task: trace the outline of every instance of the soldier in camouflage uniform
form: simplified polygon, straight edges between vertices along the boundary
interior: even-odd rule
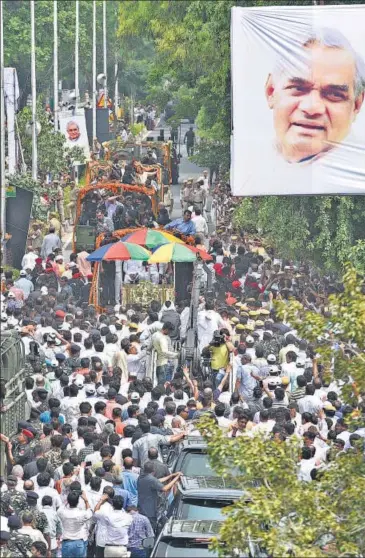
[[[267,358],[268,355],[271,354],[277,355],[281,347],[277,340],[273,338],[272,332],[270,331],[264,331],[263,338],[263,339],[259,344],[263,349],[264,353],[264,357]]]
[[[13,555],[12,555],[11,551],[8,546],[8,542],[10,537],[10,533],[7,531],[0,531],[0,554],[1,558],[12,558]]]
[[[16,487],[18,480],[16,476],[10,475],[7,480],[8,490],[1,495],[0,503],[1,515],[6,517],[10,516],[14,512],[18,514],[23,511],[27,508],[27,501],[26,497],[23,492],[19,492],[15,487]]]
[[[52,446],[50,450],[45,454],[45,457],[54,469],[62,465],[63,460],[61,455],[62,451],[61,448],[63,440],[62,435],[55,435],[51,437],[51,442]]]
[[[34,527],[40,531],[41,531],[48,543],[49,531],[49,527],[47,518],[44,512],[41,511],[37,506],[37,501],[39,497],[37,493],[32,490],[26,490],[27,507],[24,511],[20,513],[20,518],[26,512],[33,514],[33,519]],[[28,483],[33,481],[24,481]]]
[[[18,531],[22,526],[21,520],[18,516],[14,515],[8,519],[8,523],[10,530],[10,536],[7,545],[12,557],[17,558],[26,558],[30,556],[32,543],[32,539],[27,535],[23,534]]]

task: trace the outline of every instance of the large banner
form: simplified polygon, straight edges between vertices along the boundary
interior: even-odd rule
[[[70,115],[61,114],[59,118],[59,122],[60,130],[65,136],[67,141],[67,146],[72,147],[77,146],[83,148],[86,159],[90,157],[89,148],[88,136],[87,134],[85,116],[84,114],[72,116]]]
[[[231,14],[231,54],[233,110],[233,132],[231,148],[231,181],[233,196],[250,196],[304,194],[365,194],[365,111],[364,100],[365,76],[365,5],[346,6],[269,7],[255,8],[233,7]]]

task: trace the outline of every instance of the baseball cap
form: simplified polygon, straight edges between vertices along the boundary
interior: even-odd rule
[[[100,395],[105,395],[106,393],[106,388],[103,386],[99,386],[97,389],[97,394]]]
[[[8,298],[15,298],[15,295],[11,290],[8,294]]]
[[[276,362],[276,356],[273,354],[269,354],[267,357],[267,362],[270,363],[275,364]]]
[[[82,375],[78,374],[77,373],[74,383],[75,383],[77,387],[82,388],[84,384],[84,379]]]
[[[2,530],[0,532],[0,540],[4,541],[8,541],[10,538],[10,533],[8,531]]]
[[[21,270],[19,274],[20,277],[26,277],[27,273],[25,270]]]
[[[46,286],[42,286],[40,290],[43,296],[44,295],[48,295],[48,288]]]
[[[66,314],[65,313],[63,310],[58,310],[55,312],[55,316],[60,318],[64,318]]]
[[[329,411],[336,411],[336,409],[329,401],[325,401],[323,405],[323,409]]]
[[[7,322],[8,318],[6,313],[4,312],[2,313],[1,314],[1,321],[3,322]]]
[[[254,339],[253,337],[249,335],[249,336],[246,337],[246,342],[249,343],[254,343]]]
[[[27,498],[34,499],[38,500],[37,499],[39,498],[39,494],[37,492],[33,491],[26,491],[26,494]]]
[[[90,385],[86,387],[85,386],[85,390],[86,394],[90,395],[94,395],[96,393],[96,389],[95,386],[91,385]]]
[[[140,396],[138,392],[132,392],[130,398],[131,401],[135,401],[140,400]]]
[[[61,362],[65,361],[66,357],[63,353],[56,353],[55,356],[56,360],[60,362]]]
[[[55,257],[55,261],[59,261],[64,259],[62,255],[59,255]]]
[[[15,529],[19,529],[22,527],[22,523],[20,519],[17,515],[13,515],[8,518],[8,524],[9,528]]]

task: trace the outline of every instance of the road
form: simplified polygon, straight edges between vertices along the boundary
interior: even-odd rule
[[[196,126],[187,122],[181,123],[181,142],[177,144],[177,152],[181,154],[181,160],[179,168],[179,185],[172,185],[172,191],[174,198],[174,208],[173,213],[170,217],[173,219],[177,218],[181,216],[180,195],[180,188],[183,181],[192,178],[195,180],[201,176],[204,169],[189,160],[187,154],[186,147],[183,143],[183,139],[190,126],[193,126],[195,131]],[[170,129],[162,120],[160,125],[153,131],[149,132],[148,137],[153,137],[156,141],[162,129],[164,132],[164,137],[167,141],[170,137]]]

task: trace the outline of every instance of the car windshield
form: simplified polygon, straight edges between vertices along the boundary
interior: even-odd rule
[[[182,540],[180,539],[167,542],[161,541],[157,547],[154,555],[158,558],[186,558],[187,556],[190,558],[214,558],[219,556],[216,552],[209,549],[208,544],[197,542],[193,540]]]
[[[183,501],[179,515],[179,519],[200,520],[215,520],[222,521],[227,518],[222,512],[223,508],[232,504],[233,502],[228,500],[198,499],[187,499]]]
[[[184,458],[181,467],[181,471],[183,475],[188,477],[205,476],[210,477],[214,476],[218,476],[210,464],[208,455],[205,453],[198,453],[188,452]]]

